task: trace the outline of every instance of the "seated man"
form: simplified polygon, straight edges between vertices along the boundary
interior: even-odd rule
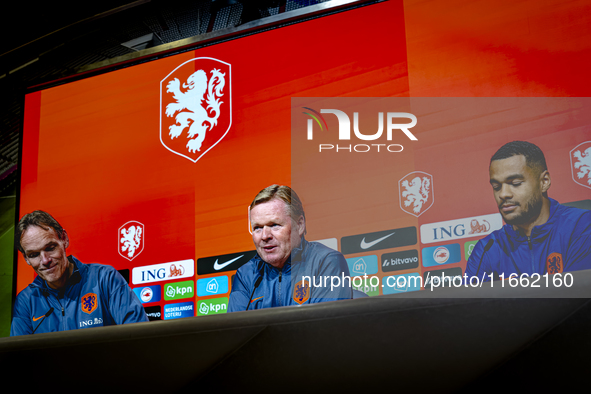
[[[260,191],[250,206],[250,221],[253,240],[258,254],[247,263],[238,269],[233,282],[228,308],[228,312],[319,302],[352,298],[351,282],[342,279],[350,275],[345,258],[341,253],[316,242],[305,241],[306,223],[302,204],[295,192],[286,186],[272,185]],[[330,279],[324,286],[317,286],[323,278],[339,276],[339,286],[332,287]]]
[[[69,245],[68,235],[59,223],[48,213],[41,211],[35,211],[24,216],[17,225],[15,233],[18,248],[28,265],[32,267],[38,275],[32,283],[17,295],[11,327],[11,336],[47,332],[62,331],[83,328],[148,321],[142,305],[121,275],[111,266],[96,264],[84,264],[72,256],[66,256],[66,249]]]
[[[543,152],[535,145],[528,142],[515,141],[503,145],[491,158],[489,171],[490,181],[498,208],[504,220],[507,224],[477,243],[468,261],[465,276],[468,281],[473,275],[485,280],[490,280],[489,274],[502,275],[507,278],[512,274],[554,274],[569,271],[591,269],[591,211],[564,206],[547,196],[551,181]]]

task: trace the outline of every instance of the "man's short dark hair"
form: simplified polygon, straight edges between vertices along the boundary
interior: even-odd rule
[[[54,229],[59,239],[64,241],[65,237],[65,231],[61,225],[48,213],[40,210],[37,210],[23,216],[15,228],[15,238],[17,247],[24,257],[25,252],[21,244],[21,239],[24,232],[31,226],[37,226],[45,230]]]
[[[548,169],[547,168],[544,154],[540,148],[534,144],[524,141],[513,141],[504,145],[500,148],[497,151],[491,158],[491,163],[495,160],[500,160],[512,157],[518,155],[523,155],[526,160],[526,165],[532,169],[536,170],[540,173]]]

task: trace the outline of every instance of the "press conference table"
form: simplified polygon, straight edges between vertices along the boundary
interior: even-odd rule
[[[15,381],[18,387],[45,392],[185,392],[255,391],[260,392],[368,392],[379,390],[406,392],[497,392],[508,388],[529,391],[589,387],[586,381],[591,349],[591,270],[573,273],[573,286],[531,288],[512,287],[506,282],[493,282],[493,288],[448,288],[320,304],[97,328],[0,339],[0,363],[7,388]]]

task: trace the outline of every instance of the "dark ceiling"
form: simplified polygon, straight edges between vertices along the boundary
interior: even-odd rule
[[[98,2],[82,2],[70,0],[55,2],[39,2],[33,6],[29,3],[15,1],[10,6],[10,13],[0,25],[2,41],[0,45],[0,167],[0,196],[14,195],[17,187],[19,137],[22,129],[24,95],[31,87],[74,75],[83,67],[129,54],[136,51],[223,29],[234,27],[250,21],[320,3],[327,0],[139,0],[105,0]],[[137,44],[129,41],[152,35],[150,40]]]

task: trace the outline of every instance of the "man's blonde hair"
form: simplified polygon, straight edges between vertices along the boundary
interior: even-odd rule
[[[294,221],[298,220],[300,216],[303,216],[305,222],[305,215],[302,202],[295,191],[288,186],[275,184],[265,188],[259,192],[250,205],[250,211],[256,206],[276,198],[282,200],[287,206],[289,214]],[[304,234],[307,233],[305,229]]]

